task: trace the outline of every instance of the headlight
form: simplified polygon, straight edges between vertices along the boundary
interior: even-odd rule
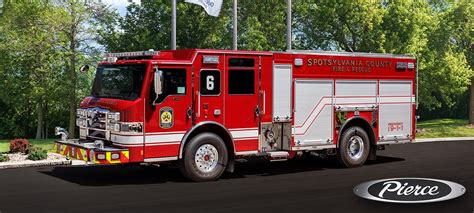
[[[84,109],[78,108],[76,111],[76,116],[78,117],[82,116],[82,110]]]
[[[109,112],[107,115],[107,119],[113,121],[119,121],[120,119],[120,113],[118,112]]]
[[[96,114],[95,110],[91,109],[87,109],[87,113],[86,113],[88,118],[94,118],[95,114]]]
[[[76,125],[80,127],[87,127],[87,120],[83,119],[76,119]]]
[[[120,126],[121,127],[120,123],[109,123],[108,125],[107,123],[106,130],[117,132],[120,132],[121,130]]]
[[[108,123],[106,127],[106,130],[117,132],[132,132],[139,133],[143,131],[143,128],[141,123],[124,123],[118,122],[116,123]]]
[[[121,131],[120,124],[121,123],[115,123],[114,126],[114,131],[119,132]]]

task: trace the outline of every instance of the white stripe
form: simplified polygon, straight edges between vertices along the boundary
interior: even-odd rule
[[[168,134],[164,135],[154,135],[148,136],[148,135],[145,137],[146,143],[149,143],[154,142],[152,143],[161,142],[172,142],[181,141],[184,135],[185,134]]]
[[[149,135],[145,136],[146,143],[151,143],[170,142],[180,142],[185,134],[167,134],[165,135]],[[111,134],[111,141],[114,142],[126,145],[131,145],[135,144],[135,145],[139,144],[143,144],[143,136],[129,136]]]
[[[232,128],[228,130],[231,131],[235,131],[250,130],[258,130],[258,128],[256,127],[252,127],[250,128]]]
[[[144,145],[148,146],[152,146],[167,145],[176,145],[182,143],[180,142],[161,142],[159,143],[147,143]]]
[[[143,147],[143,144],[127,144],[113,143],[113,144],[117,146],[132,147]]]
[[[123,144],[143,144],[143,137],[142,135],[138,136],[129,136],[119,135],[111,134],[111,141]]]
[[[239,138],[243,138],[258,137],[258,130],[256,129],[254,130],[232,130],[230,131],[233,138],[235,139]]]
[[[182,133],[183,134],[187,132],[183,131],[176,131],[174,132],[156,132],[144,133],[147,135],[159,135],[174,134],[180,134]]]

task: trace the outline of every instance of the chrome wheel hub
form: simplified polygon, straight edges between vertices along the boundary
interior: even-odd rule
[[[349,140],[347,152],[349,157],[355,160],[359,159],[363,155],[364,149],[364,143],[363,139],[359,136],[355,135],[356,136],[352,136]]]
[[[195,154],[195,162],[196,166],[200,171],[205,172],[210,172],[216,168],[218,161],[218,153],[217,148],[210,144],[202,144],[197,150]]]

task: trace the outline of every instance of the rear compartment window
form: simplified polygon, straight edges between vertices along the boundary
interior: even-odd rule
[[[255,90],[255,83],[254,85],[255,79],[254,80],[255,76],[254,70],[229,70],[228,87],[228,93],[231,94],[254,94]]]

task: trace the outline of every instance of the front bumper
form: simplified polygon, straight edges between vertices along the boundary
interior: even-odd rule
[[[129,150],[111,147],[107,147],[99,148],[95,146],[93,142],[80,142],[77,140],[67,140],[63,141],[55,141],[53,148],[53,152],[60,154],[67,157],[85,161],[91,164],[123,164],[129,162]]]

